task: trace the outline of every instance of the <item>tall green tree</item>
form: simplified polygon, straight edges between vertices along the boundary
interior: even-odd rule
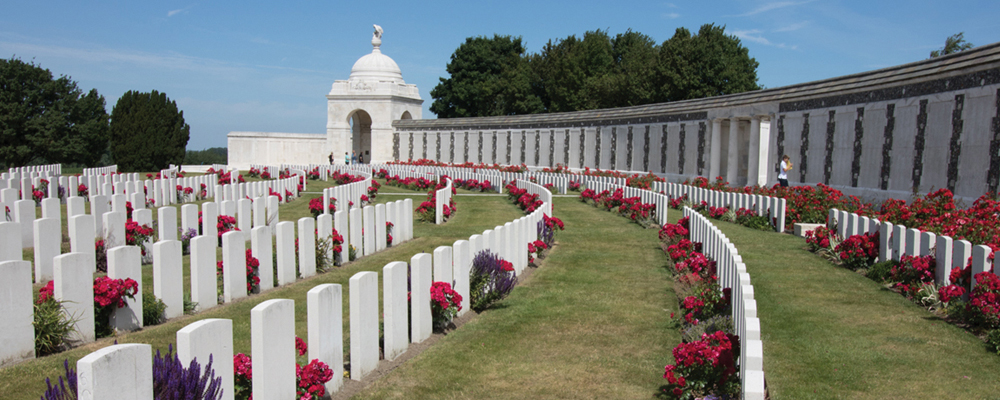
[[[154,90],[150,93],[142,93],[135,91],[127,91],[118,101],[112,111],[110,127],[111,135],[111,154],[120,171],[154,171],[166,168],[170,164],[181,164],[186,154],[185,150],[190,134],[190,126],[184,122],[183,112],[178,109],[175,101],[170,100],[165,94]]]
[[[8,60],[0,60],[0,156],[7,167],[23,166],[32,163],[77,163],[95,167],[107,147],[109,130],[108,117],[103,96],[93,89],[85,94],[77,87],[77,83],[65,75],[55,79],[50,71],[34,64],[12,58]]]
[[[509,115],[537,113],[543,111],[543,103],[532,90],[530,69],[525,54],[525,50],[520,37],[494,35],[493,38],[482,37],[468,38],[453,54],[447,68],[450,78],[440,78],[440,82],[430,93],[435,100],[429,109],[441,118]]]
[[[712,24],[704,24],[696,35],[692,35],[686,28],[678,28],[673,36],[662,44],[659,49],[658,77],[659,87],[657,102],[684,100],[731,94],[760,89],[757,83],[756,70],[759,64],[749,53],[736,36],[724,34],[725,27]]]
[[[586,32],[581,40],[572,34],[565,39],[554,41],[550,40],[543,48],[541,52],[530,56],[530,62],[533,72],[538,95],[543,101],[546,112],[565,112],[600,108],[604,104],[599,89],[603,89],[609,84],[605,81],[614,68],[615,60],[611,40],[606,31],[597,30]]]
[[[934,58],[963,51],[968,50],[974,47],[974,45],[965,41],[964,38],[964,32],[960,32],[960,33],[950,36],[946,39],[944,47],[939,50],[935,50],[930,53],[930,58]]]

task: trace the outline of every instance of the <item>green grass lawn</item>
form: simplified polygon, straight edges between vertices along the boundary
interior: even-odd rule
[[[804,240],[793,236],[755,231],[734,224],[715,222],[738,248],[754,286],[762,332],[765,376],[771,399],[927,399],[956,398],[969,399],[1000,398],[1000,356],[988,353],[979,339],[959,328],[947,323],[901,296],[854,272],[834,265],[807,250]]]
[[[398,398],[651,398],[662,384],[663,367],[671,360],[671,348],[679,342],[679,333],[669,328],[669,313],[676,305],[668,271],[664,268],[667,258],[659,248],[656,231],[644,229],[614,214],[598,210],[575,199],[557,198],[553,212],[565,222],[567,230],[556,234],[558,244],[526,283],[519,284],[506,300],[445,337],[434,346],[355,397],[365,399]]]

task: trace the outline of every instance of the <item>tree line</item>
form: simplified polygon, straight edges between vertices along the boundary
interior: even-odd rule
[[[725,27],[706,23],[694,35],[686,28],[677,28],[671,38],[659,44],[650,36],[631,30],[611,36],[607,30],[587,31],[581,38],[571,35],[565,39],[549,40],[539,53],[528,54],[520,37],[496,35],[492,37],[470,37],[456,49],[447,65],[448,78],[442,78],[430,94],[434,99],[430,109],[440,118],[493,116],[573,111],[631,106],[691,99],[759,90],[756,71],[758,63],[735,36],[725,34]]]
[[[123,172],[142,171],[156,171],[172,164],[181,164],[185,158],[185,150],[191,131],[175,101],[155,90],[148,92],[128,91],[119,99],[109,115],[105,108],[105,99],[94,88],[85,94],[68,76],[53,77],[52,72],[37,65],[13,58],[0,60],[0,159],[6,168],[30,165],[58,163],[93,167],[110,158]]]

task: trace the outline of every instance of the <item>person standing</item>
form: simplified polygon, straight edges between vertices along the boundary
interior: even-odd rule
[[[778,180],[781,187],[788,187],[788,181],[787,172],[793,168],[793,165],[788,155],[783,155],[779,168]]]
[[[351,155],[351,164],[356,164],[357,162],[357,156],[355,152],[352,152]]]
[[[334,159],[333,152],[331,152],[328,157],[329,163],[331,165],[333,165]]]
[[[345,152],[345,165],[350,165],[350,157],[348,153],[349,152]]]

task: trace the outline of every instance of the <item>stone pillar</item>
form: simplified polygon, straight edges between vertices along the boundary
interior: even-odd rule
[[[407,278],[407,264],[403,262],[391,262],[383,268],[383,294],[384,346],[385,360],[392,360],[407,350],[409,344],[408,321]]]
[[[709,178],[711,181],[715,177],[721,174],[721,119],[713,119],[711,125],[710,157],[709,174]]]
[[[730,182],[733,185],[739,185],[737,176],[739,169],[739,128],[740,122],[737,117],[731,117],[730,122],[729,131],[728,150],[726,155],[727,159],[727,171],[726,180]]]
[[[750,121],[750,130],[749,149],[747,181],[747,186],[762,185],[767,182],[761,182],[759,174],[760,168],[760,160],[767,157],[762,157],[762,148],[766,149],[766,146],[761,146],[760,133],[761,121],[759,116],[753,116]]]

